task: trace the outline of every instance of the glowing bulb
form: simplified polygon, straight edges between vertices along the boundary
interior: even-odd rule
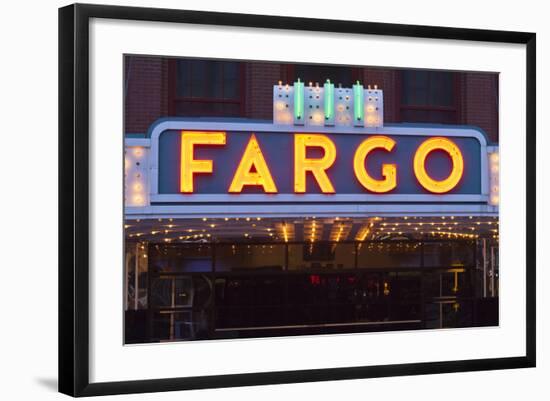
[[[317,112],[313,114],[313,118],[312,119],[314,123],[319,123],[323,122],[323,115],[319,112]]]

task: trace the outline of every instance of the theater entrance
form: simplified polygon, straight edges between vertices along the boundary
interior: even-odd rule
[[[498,324],[498,294],[494,290],[497,261],[494,257],[494,236],[481,234],[481,220],[469,223],[480,228],[475,234],[449,236],[436,234],[443,225],[424,219],[338,219],[329,223],[322,219],[299,219],[292,222],[266,219],[242,221],[250,228],[261,228],[247,232],[228,224],[226,238],[222,238],[213,231],[197,227],[215,228],[228,220],[188,222],[177,232],[184,235],[165,237],[169,232],[149,233],[147,242],[140,239],[136,261],[147,264],[147,269],[142,269],[140,283],[146,307],[128,308],[126,321],[142,336],[127,338],[127,342],[146,342],[279,336],[483,326]],[[459,234],[461,219],[449,219],[452,227]],[[484,229],[496,223],[490,219],[483,219]],[[427,226],[435,230],[426,234],[417,228]],[[182,222],[168,221],[172,229]],[[261,229],[264,237],[257,235]]]

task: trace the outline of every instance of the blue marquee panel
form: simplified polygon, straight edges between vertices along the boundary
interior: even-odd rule
[[[227,131],[226,146],[197,146],[194,153],[194,159],[213,159],[214,170],[213,174],[196,174],[194,180],[195,194],[227,194],[229,186],[252,132],[234,131]],[[397,164],[397,188],[387,194],[431,194],[419,184],[414,175],[413,166],[414,154],[419,145],[430,137],[424,136],[405,136],[387,135],[397,142],[392,152],[377,150],[368,155],[366,166],[369,173],[373,178],[381,179],[381,164]],[[279,194],[293,194],[294,164],[294,134],[277,132],[256,132],[256,136],[277,187]],[[363,188],[354,175],[353,158],[356,148],[370,135],[330,134],[329,138],[335,143],[337,150],[337,157],[335,162],[327,172],[337,194],[364,194],[370,192]],[[180,152],[181,130],[165,130],[159,137],[158,194],[179,194],[180,166]],[[472,137],[452,137],[453,142],[460,148],[464,159],[464,173],[460,182],[449,194],[481,194],[481,146],[478,140]],[[426,170],[432,178],[440,180],[448,176],[451,168],[451,159],[442,151],[434,151],[426,160]],[[311,174],[307,174],[307,193],[314,194],[322,193]],[[263,193],[262,188],[245,186],[242,193]],[[322,149],[311,148],[307,156],[312,158],[322,156]],[[385,135],[382,129],[378,135]]]

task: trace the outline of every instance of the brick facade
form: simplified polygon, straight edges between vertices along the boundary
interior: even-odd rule
[[[384,121],[389,123],[398,122],[398,103],[396,98],[397,94],[396,88],[397,74],[396,70],[386,69],[364,68],[363,71],[363,82],[367,85],[378,85],[378,87],[384,90]],[[389,90],[388,88],[393,88]]]
[[[273,97],[273,85],[282,79],[284,67],[276,63],[259,63],[247,63],[245,69],[245,108],[246,112],[245,116],[249,118],[260,119],[272,119],[273,113],[272,99]]]
[[[146,132],[149,126],[158,118],[168,115],[168,102],[167,61],[160,58],[144,57],[134,56],[136,57],[127,57],[125,61],[125,120],[124,125],[126,133],[141,133]]]
[[[462,94],[461,117],[462,123],[477,126],[481,128],[488,134],[492,141],[498,142],[498,104],[499,100],[498,89],[498,76],[492,74],[480,73],[463,73],[463,83],[461,86]]]
[[[156,119],[170,115],[170,98],[169,94],[170,76],[169,60],[163,58],[134,56],[125,60],[125,102],[125,133],[144,133]],[[497,74],[479,73],[459,73],[458,87],[460,103],[458,109],[458,123],[477,126],[484,130],[492,142],[498,142],[498,78]],[[244,64],[244,94],[244,118],[272,120],[272,86],[280,80],[286,83],[290,80],[287,65],[277,63],[256,62]],[[377,85],[384,90],[384,117],[386,122],[399,122],[400,93],[398,77],[400,73],[396,70],[368,67],[359,72],[360,79],[367,85]]]

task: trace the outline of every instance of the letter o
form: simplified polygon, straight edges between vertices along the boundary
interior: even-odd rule
[[[462,153],[456,144],[447,138],[441,137],[434,137],[425,141],[420,145],[415,154],[413,164],[415,176],[421,185],[427,190],[433,193],[445,193],[450,191],[458,184],[462,177],[464,169],[464,163]],[[435,180],[428,175],[425,168],[425,162],[428,155],[435,150],[443,150],[450,156],[452,163],[452,170],[448,177],[442,180]]]

